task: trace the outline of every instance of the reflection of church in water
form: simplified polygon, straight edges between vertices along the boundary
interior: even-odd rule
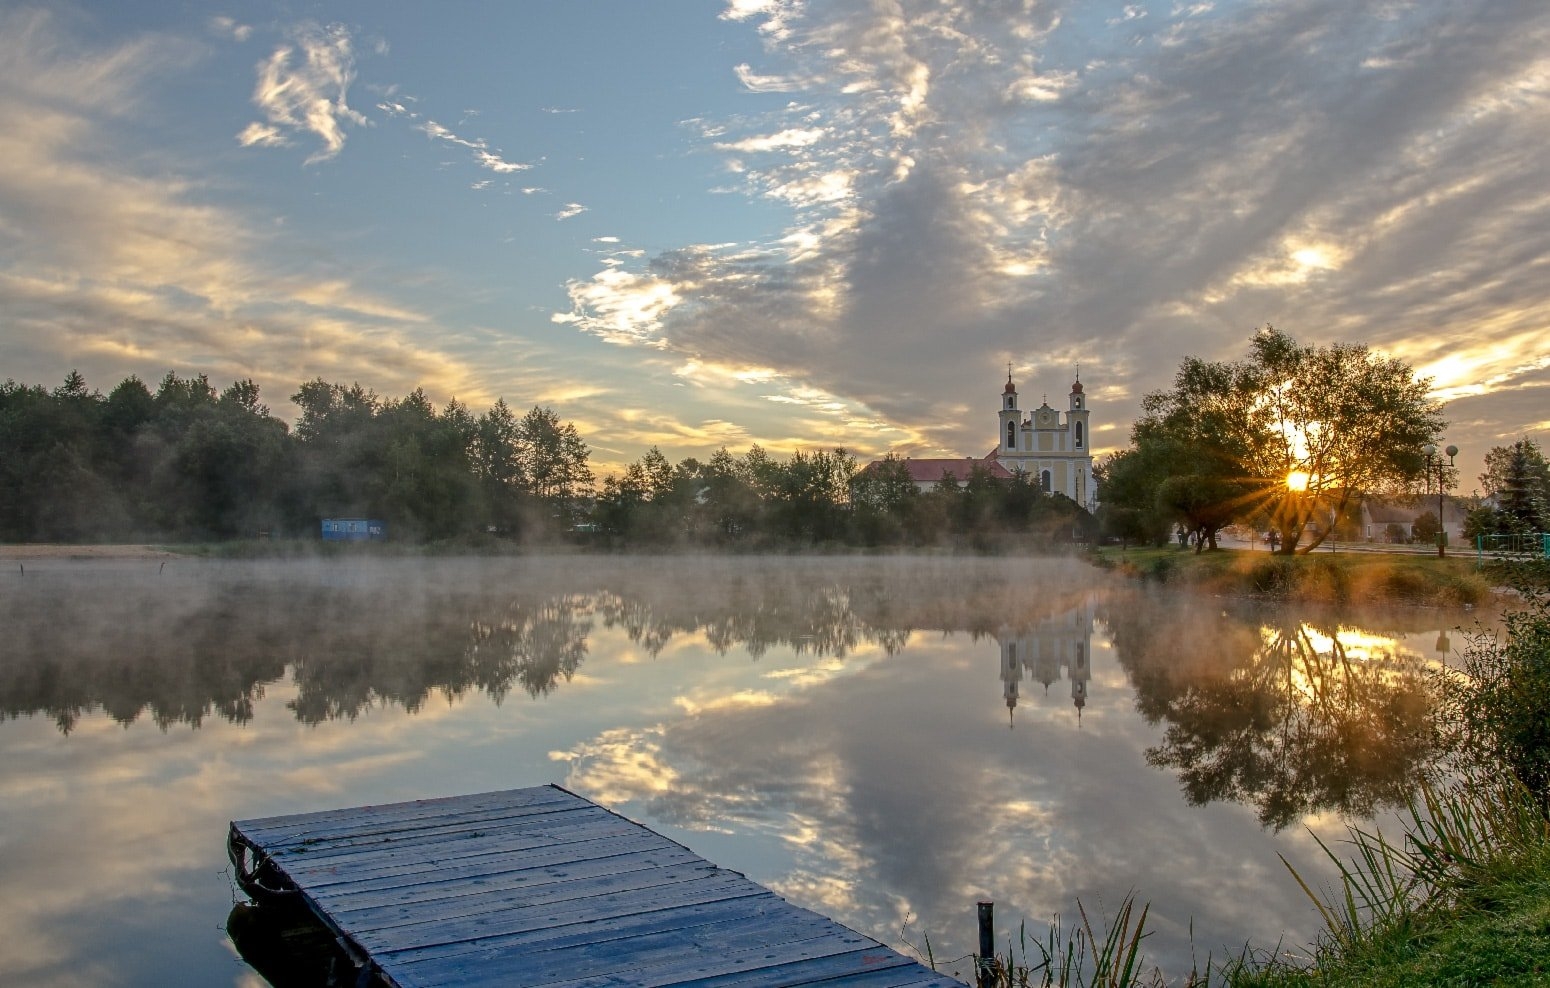
[[[1004,628],[996,636],[1000,644],[1000,674],[1010,727],[1017,706],[1023,682],[1028,680],[1031,687],[1041,684],[1047,697],[1052,685],[1061,680],[1063,672],[1070,685],[1070,696],[1080,722],[1081,710],[1086,704],[1089,681],[1091,677],[1091,636],[1094,614],[1093,606],[1090,602],[1045,619],[1029,627],[1018,629]]]

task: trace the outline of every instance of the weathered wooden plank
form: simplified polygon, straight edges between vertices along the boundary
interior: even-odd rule
[[[710,864],[676,843],[558,787],[538,788],[234,822],[234,838],[249,842],[302,891],[301,900],[400,987],[498,984],[532,988],[667,988],[761,988],[765,986],[846,983],[872,988],[947,988],[958,984],[831,920],[791,905],[745,877]]]
[[[354,849],[381,843],[396,843],[418,840],[434,840],[441,836],[493,828],[566,828],[571,820],[622,820],[599,807],[551,804],[541,811],[510,814],[497,807],[473,813],[461,818],[449,814],[396,821],[378,826],[367,820],[354,828],[332,827],[325,831],[297,830],[258,839],[248,838],[255,844],[262,843],[274,857],[309,853],[314,854],[349,853]]]
[[[881,970],[914,966],[914,962],[866,937],[867,946],[840,952],[827,952],[822,944],[807,954],[792,950],[783,958],[762,964],[754,957],[741,970],[711,971],[700,977],[686,978],[673,971],[670,982],[652,982],[647,988],[658,988],[666,984],[688,988],[772,988],[842,980],[846,982]]]
[[[355,939],[368,950],[395,950],[438,943],[455,942],[549,926],[671,908],[698,903],[715,902],[750,896],[773,896],[768,890],[739,876],[722,872],[699,879],[623,896],[613,895],[566,903],[511,909],[497,916],[480,916],[466,922],[457,920],[394,927],[383,931],[366,930],[354,931]]]
[[[499,826],[537,828],[545,826],[565,826],[573,818],[618,818],[601,807],[557,803],[513,813],[497,806],[464,815],[446,814],[385,822],[367,821],[353,828],[333,827],[323,831],[305,830],[286,834],[283,840],[267,839],[267,846],[277,852],[302,847],[343,851],[353,846],[384,840],[432,839],[441,834]]]
[[[835,982],[888,968],[911,966],[914,962],[858,934],[851,933],[856,942],[842,943],[830,937],[735,951],[700,951],[659,964],[637,964],[627,957],[618,957],[616,966],[606,972],[545,982],[545,988],[611,988],[626,984],[640,988],[666,988],[670,986],[691,986],[695,988],[758,988],[828,981]],[[485,983],[503,984],[502,977],[487,978],[484,965],[440,970],[422,969],[411,976],[417,980],[405,980],[390,968],[385,968],[403,988],[440,986],[462,988]]]
[[[562,836],[544,833],[469,839],[439,846],[428,853],[409,847],[385,847],[379,854],[349,861],[314,861],[304,855],[285,861],[282,867],[297,881],[319,886],[343,882],[352,883],[399,874],[417,873],[477,857],[498,868],[502,859],[524,852],[552,847],[559,843],[593,842],[599,857],[609,852],[608,842],[637,835],[627,822],[599,821],[578,827]],[[657,837],[655,842],[641,842],[649,846],[664,846],[666,839]]]
[[[490,960],[507,953],[517,954],[540,950],[553,950],[598,944],[677,929],[687,929],[714,923],[735,924],[745,922],[778,925],[791,917],[793,907],[772,893],[767,896],[742,898],[730,901],[697,904],[643,914],[633,914],[525,931],[471,941],[398,951],[385,951],[381,955],[409,964],[449,957],[472,954],[483,960]]]
[[[496,891],[543,887],[547,885],[583,881],[605,875],[626,875],[639,871],[686,866],[714,867],[688,850],[675,846],[599,857],[573,855],[538,866],[525,867],[520,864],[531,856],[519,858],[517,867],[497,872],[479,872],[441,879],[442,872],[435,873],[424,882],[382,890],[356,890],[350,886],[334,886],[328,895],[320,896],[335,915],[348,916],[357,911]]]
[[[608,857],[639,853],[665,852],[676,846],[648,830],[599,841],[574,842],[526,851],[521,855],[495,854],[448,863],[423,863],[418,866],[405,865],[402,869],[370,877],[353,877],[341,874],[335,882],[308,884],[309,894],[320,901],[328,901],[337,893],[341,895],[408,887],[435,881],[440,876],[453,882],[480,875],[497,875],[505,871],[519,871],[548,864],[585,860],[604,860]]]
[[[686,956],[720,957],[745,951],[767,950],[776,945],[835,937],[841,928],[825,918],[815,915],[775,923],[744,918],[675,928],[632,937],[544,950],[531,950],[518,955],[510,953],[481,959],[476,963],[444,959],[438,964],[391,966],[396,976],[402,970],[401,982],[412,970],[415,980],[451,986],[482,981],[518,988],[531,988],[590,976],[644,972],[653,967],[681,964]]]
[[[416,847],[455,842],[472,838],[495,838],[505,834],[544,834],[569,832],[584,825],[617,829],[632,826],[630,822],[597,807],[569,807],[557,811],[511,819],[485,814],[469,820],[453,823],[441,822],[437,825],[385,830],[363,830],[351,835],[320,839],[307,837],[288,844],[272,845],[271,856],[277,860],[305,857],[309,863],[362,854],[373,854],[399,847]]]
[[[336,921],[354,928],[381,930],[397,925],[423,922],[429,919],[468,919],[488,913],[640,891],[703,878],[717,872],[715,866],[703,862],[673,867],[661,867],[600,875],[589,878],[513,889],[503,888],[421,899],[412,903],[366,908],[337,909],[335,902],[326,906]]]
[[[549,785],[529,788],[450,797],[443,797],[288,815],[257,818],[234,822],[244,834],[271,840],[288,833],[305,829],[322,832],[339,827],[359,827],[364,821],[374,825],[502,807],[514,812],[546,805],[597,805],[558,786]]]

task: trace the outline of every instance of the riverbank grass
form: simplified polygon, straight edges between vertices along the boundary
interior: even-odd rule
[[[1109,546],[1096,551],[1095,560],[1099,566],[1155,582],[1183,586],[1219,595],[1287,599],[1336,604],[1385,602],[1442,606],[1478,605],[1489,599],[1497,577],[1490,569],[1478,570],[1473,556],[1450,556],[1443,559],[1425,555],[1348,552],[1319,552],[1290,557],[1259,551],[1226,549],[1196,554],[1193,550],[1170,547],[1121,549]]]
[[[1327,925],[1316,943],[1300,951],[1245,949],[1238,956],[1169,978],[1142,958],[1147,910],[1128,895],[1118,915],[1096,930],[1083,910],[1080,923],[1064,926],[1056,920],[1042,941],[1020,933],[989,965],[983,988],[1369,988],[1456,988],[1460,986],[1525,986],[1550,984],[1550,825],[1534,795],[1510,778],[1476,780],[1443,788],[1425,785],[1410,804],[1410,818],[1400,838],[1352,828],[1348,842],[1321,846],[1339,871],[1335,888],[1317,890],[1293,870],[1291,875],[1315,904]]]
[[[1340,870],[1340,886],[1327,895],[1316,894],[1299,875],[1296,879],[1315,901],[1327,925],[1310,962],[1294,963],[1271,958],[1259,965],[1245,964],[1224,973],[1224,983],[1237,988],[1396,988],[1403,986],[1538,985],[1550,984],[1550,827],[1535,796],[1511,779],[1476,780],[1440,791],[1428,785],[1411,804],[1407,832],[1397,842],[1377,833],[1352,830],[1349,855],[1324,847]]]

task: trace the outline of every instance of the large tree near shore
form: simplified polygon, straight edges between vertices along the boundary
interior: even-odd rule
[[[1411,493],[1424,478],[1429,465],[1422,447],[1439,441],[1444,426],[1440,403],[1430,396],[1430,379],[1418,378],[1407,364],[1358,344],[1302,345],[1286,334],[1267,326],[1253,337],[1246,360],[1214,363],[1190,356],[1182,362],[1173,388],[1145,396],[1144,414],[1132,431],[1132,446],[1168,461],[1170,478],[1152,491],[1153,497],[1203,534],[1231,520],[1267,520],[1279,533],[1281,554],[1310,552],[1326,537],[1330,526],[1324,525],[1304,543],[1311,521],[1339,516],[1361,496]]]

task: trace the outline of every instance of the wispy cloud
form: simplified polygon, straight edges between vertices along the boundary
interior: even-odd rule
[[[282,146],[291,144],[298,133],[310,133],[321,141],[322,148],[307,158],[308,164],[334,157],[345,146],[345,125],[367,126],[367,117],[349,107],[347,100],[348,89],[355,79],[355,60],[350,32],[342,25],[303,24],[291,31],[291,42],[279,46],[257,68],[258,78],[252,98],[264,118],[249,124],[237,137],[242,146]]]
[[[206,53],[199,44],[147,34],[128,44],[94,48],[61,31],[46,15],[0,14],[0,261],[0,341],[10,375],[43,382],[78,366],[95,386],[110,387],[129,372],[151,377],[169,368],[210,373],[215,380],[254,377],[278,410],[296,382],[320,375],[347,381],[361,377],[359,353],[369,343],[375,387],[468,393],[458,385],[478,375],[416,334],[429,318],[411,306],[370,290],[326,253],[314,251],[305,269],[288,262],[283,227],[210,201],[206,187],[181,172],[184,162],[124,140],[155,108],[141,102],[145,90],[192,67]],[[107,127],[115,119],[132,126]]]
[[[426,118],[406,103],[415,102],[411,97],[401,97],[395,92],[377,104],[378,109],[391,118],[400,118],[410,121],[419,121],[414,127],[429,138],[448,146],[463,148],[471,152],[472,159],[479,167],[498,174],[511,174],[532,169],[531,163],[509,161],[502,156],[499,149],[492,149],[487,139],[465,137],[434,120]],[[461,123],[478,116],[477,110],[463,110]],[[476,185],[478,189],[488,185]]]
[[[802,84],[799,80],[784,76],[760,74],[754,71],[750,65],[744,63],[736,66],[734,70],[737,77],[744,87],[753,92],[765,93],[794,91],[800,88]]]
[[[211,31],[221,37],[229,38],[239,43],[245,42],[252,36],[253,26],[240,23],[231,17],[223,16],[217,16],[210,19],[209,24]]]
[[[555,219],[561,221],[569,219],[588,211],[588,207],[579,203],[572,202],[564,205],[555,215]]]
[[[774,243],[670,249],[638,264],[613,256],[599,275],[570,284],[572,307],[560,320],[614,342],[649,345],[706,364],[770,366],[792,384],[779,395],[796,399],[804,386],[925,429],[941,444],[977,452],[989,426],[939,413],[988,390],[1007,358],[1039,369],[1027,388],[1063,393],[1075,362],[1107,390],[1106,414],[1127,422],[1143,392],[1166,384],[1182,356],[1238,357],[1254,327],[1269,321],[1308,341],[1363,340],[1432,372],[1442,395],[1545,388],[1550,372],[1532,357],[1550,350],[1550,296],[1536,266],[1550,251],[1550,201],[1538,153],[1550,131],[1550,7],[1532,0],[1427,0],[1381,9],[1326,0],[1129,5],[1107,23],[1059,5],[949,5],[913,0],[884,5],[811,5],[789,0],[729,0],[722,17],[758,27],[767,57],[734,70],[745,87],[791,92],[791,102],[766,116],[697,122],[706,148],[725,157],[734,190],[785,206],[790,223]],[[1521,426],[1505,397],[1500,421],[1474,415],[1478,443]]]

